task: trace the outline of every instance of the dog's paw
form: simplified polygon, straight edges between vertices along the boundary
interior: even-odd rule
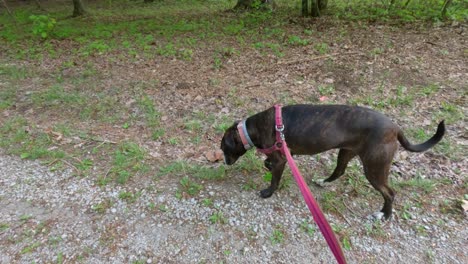
[[[384,213],[379,211],[380,212],[376,212],[371,215],[370,215],[367,217],[369,221],[370,220],[374,222],[377,221],[381,221],[385,220]]]
[[[260,192],[260,197],[264,198],[268,198],[271,197],[274,191],[269,188],[267,188],[261,191]]]
[[[330,185],[330,183],[325,181],[324,179],[319,179],[315,181],[315,184],[321,187],[326,187]]]

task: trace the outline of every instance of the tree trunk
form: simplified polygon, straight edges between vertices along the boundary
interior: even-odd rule
[[[84,8],[81,0],[73,0],[74,9],[73,12],[73,17],[76,17],[84,15],[86,12]]]
[[[302,0],[302,16],[306,17],[307,16],[309,15],[308,1],[310,0]]]
[[[235,9],[257,9],[262,7],[273,8],[275,7],[275,4],[273,0],[239,0],[234,8]]]
[[[319,5],[320,7],[319,2],[321,0],[312,0],[312,4],[311,2],[312,8],[312,17],[319,17],[320,15],[320,10]]]
[[[302,0],[302,15],[305,16],[311,15],[313,17],[319,17],[321,12],[319,12],[327,8],[328,0]],[[311,2],[310,5],[311,5],[311,9],[309,12],[309,1]]]

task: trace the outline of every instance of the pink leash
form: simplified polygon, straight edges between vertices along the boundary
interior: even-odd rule
[[[306,203],[313,217],[336,259],[339,264],[345,264],[346,260],[339,243],[336,238],[331,227],[327,221],[318,204],[314,198],[307,185],[300,173],[293,159],[285,140],[283,132],[284,126],[282,122],[281,107],[280,105],[275,105],[276,135],[277,140],[273,147],[266,149],[258,149],[262,153],[267,154],[273,151],[279,151],[286,156],[289,165],[293,175],[298,185]]]

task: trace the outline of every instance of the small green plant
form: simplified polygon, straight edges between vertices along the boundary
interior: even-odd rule
[[[28,18],[33,22],[32,27],[32,33],[37,36],[39,36],[44,39],[48,38],[53,30],[56,24],[56,19],[52,18],[47,15],[32,15]]]
[[[309,235],[312,236],[314,235],[316,231],[316,227],[311,224],[306,220],[303,220],[300,225],[300,229],[305,232]]]
[[[284,232],[279,229],[274,229],[272,235],[270,236],[270,240],[275,246],[275,244],[279,244],[283,242],[284,240]]]
[[[0,223],[0,232],[2,232],[8,229],[9,228],[9,224],[5,223]]]
[[[189,120],[184,123],[185,130],[186,129],[192,132],[200,132],[202,129],[202,122],[199,120]]]
[[[129,180],[131,176],[139,172],[143,172],[148,170],[148,166],[143,163],[146,155],[146,152],[135,143],[129,142],[124,142],[119,145],[117,150],[114,153],[113,167],[111,170],[112,173],[116,175],[116,179],[117,183],[121,184],[125,184]]]
[[[258,185],[251,179],[249,179],[246,183],[241,186],[242,190],[247,191],[255,190],[258,189]]]
[[[365,224],[366,231],[366,235],[368,235],[377,238],[385,238],[386,236],[384,229],[383,231],[382,222],[380,221],[376,221],[372,223]]]
[[[347,250],[351,250],[352,248],[351,243],[349,239],[349,237],[345,236],[342,239],[342,244],[344,249]]]
[[[162,212],[168,212],[169,210],[166,205],[163,204],[159,206],[159,210]]]
[[[158,112],[152,100],[148,95],[144,94],[137,102],[139,107],[142,111],[145,117],[147,125],[151,128],[155,128],[159,126],[160,122],[160,117],[161,115],[159,111]],[[158,129],[159,132],[162,129]]]
[[[202,200],[202,204],[207,207],[209,207],[213,206],[213,200],[208,198],[206,198]]]
[[[93,161],[90,159],[85,159],[76,164],[75,165],[76,168],[81,171],[86,171],[90,169],[93,165]]]
[[[319,43],[315,45],[314,44],[315,51],[316,49],[319,53],[319,54],[323,55],[327,53],[328,53],[329,49],[329,48],[328,44],[324,43]]]
[[[268,183],[271,182],[272,178],[272,173],[268,171],[269,172],[265,172],[263,177],[263,181]]]
[[[177,138],[176,137],[172,137],[168,139],[168,143],[171,145],[176,146],[174,145],[178,145],[178,143],[179,143]]]
[[[151,137],[153,140],[157,140],[161,138],[165,134],[165,130],[161,128],[159,128],[152,132]]]
[[[202,185],[200,185],[194,182],[188,177],[186,176],[180,180],[180,183],[183,189],[183,192],[187,193],[188,195],[193,196],[197,195],[202,188],[203,188]]]
[[[141,195],[141,191],[140,191],[136,193],[129,192],[125,191],[120,191],[118,197],[122,200],[124,200],[129,203],[134,203]]]
[[[227,223],[227,219],[224,216],[222,212],[218,211],[214,213],[209,217],[209,221],[213,224],[219,223],[220,224],[225,224]]]
[[[334,86],[330,85],[320,85],[318,88],[319,94],[323,96],[328,95],[333,95],[335,93],[335,89]]]
[[[19,220],[23,222],[27,222],[28,220],[32,219],[32,216],[30,215],[21,215],[19,219]]]
[[[102,214],[104,214],[113,204],[109,199],[105,199],[105,200],[97,204],[92,206],[91,209],[97,213]]]
[[[289,45],[298,46],[307,46],[309,43],[309,41],[305,39],[299,38],[301,37],[294,35],[290,35],[288,39],[288,43]]]
[[[40,242],[36,242],[32,244],[23,248],[20,253],[23,254],[31,253],[41,245],[41,243]]]

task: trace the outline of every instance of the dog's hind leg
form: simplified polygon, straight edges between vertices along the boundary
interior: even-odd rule
[[[340,149],[338,155],[337,161],[337,165],[331,176],[324,180],[324,182],[331,182],[337,179],[344,174],[346,168],[348,163],[352,158],[356,156],[356,155],[357,154],[350,150],[344,149]]]
[[[366,155],[367,158],[363,158],[361,157],[363,164],[365,175],[368,180],[375,189],[380,192],[384,199],[384,205],[381,211],[383,214],[385,219],[390,219],[392,212],[392,205],[394,200],[395,194],[394,190],[388,185],[388,178],[391,164],[396,148],[397,147],[390,144],[388,145],[380,146],[376,146],[376,149],[378,149],[377,153],[374,153]]]

